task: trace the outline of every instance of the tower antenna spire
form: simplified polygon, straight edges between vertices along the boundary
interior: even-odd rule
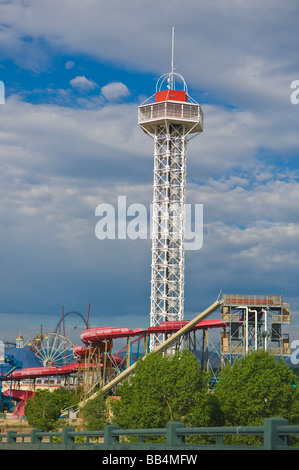
[[[174,90],[174,43],[175,29],[173,25],[172,30],[172,49],[171,66],[171,76],[170,85],[170,89]]]

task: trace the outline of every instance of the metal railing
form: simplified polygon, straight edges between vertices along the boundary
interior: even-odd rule
[[[194,451],[206,449],[221,450],[225,449],[244,450],[299,450],[299,446],[290,445],[290,437],[299,435],[299,426],[290,425],[287,420],[279,418],[266,418],[262,426],[214,427],[186,427],[182,422],[169,422],[166,428],[152,429],[136,429],[122,430],[113,425],[106,426],[104,430],[98,431],[77,431],[69,427],[63,428],[61,432],[44,432],[34,428],[31,433],[18,433],[14,431],[9,431],[5,434],[0,434],[0,450],[111,450],[142,450],[162,452],[172,450],[177,452]],[[229,438],[235,438],[242,436],[258,436],[261,444],[249,445],[228,443]],[[199,438],[214,442],[204,443],[187,443],[193,439],[198,440]],[[153,438],[159,437],[164,442],[154,442]],[[135,442],[129,442],[134,438]]]
[[[203,122],[203,112],[198,104],[180,103],[175,103],[166,101],[164,102],[151,104],[139,107],[138,122],[141,123],[151,120],[155,120],[159,118],[172,118],[186,120],[196,121]]]
[[[226,306],[232,305],[233,306],[243,305],[254,306],[277,306],[281,307],[284,306],[283,300],[283,296],[275,296],[269,295],[271,296],[257,295],[243,295],[223,294],[223,305]]]

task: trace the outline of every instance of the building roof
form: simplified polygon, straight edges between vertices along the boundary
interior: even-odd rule
[[[26,348],[17,348],[16,347],[9,349],[6,353],[6,355],[10,355],[14,356],[15,359],[22,362],[22,369],[38,367],[42,367],[42,365],[40,361],[37,357],[33,352]]]

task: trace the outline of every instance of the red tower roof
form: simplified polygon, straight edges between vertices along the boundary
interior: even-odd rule
[[[188,96],[185,90],[173,90],[167,89],[169,90],[164,90],[156,92],[155,97],[155,101],[158,102],[169,100],[187,102],[188,100]]]

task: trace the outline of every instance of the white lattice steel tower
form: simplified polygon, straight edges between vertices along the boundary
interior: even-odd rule
[[[189,97],[185,79],[179,74],[174,72],[173,60],[174,52],[174,29],[172,35],[172,55],[171,72],[163,75],[159,79],[156,86],[156,93],[150,98],[139,106],[138,122],[140,126],[154,141],[154,173],[153,196],[152,235],[151,299],[150,326],[155,328],[163,321],[178,321],[183,320],[184,314],[184,244],[185,222],[186,178],[186,149],[189,136],[203,131],[203,113],[199,105]],[[150,350],[155,349],[165,338],[157,331],[151,335]],[[178,82],[181,89],[177,89]]]

